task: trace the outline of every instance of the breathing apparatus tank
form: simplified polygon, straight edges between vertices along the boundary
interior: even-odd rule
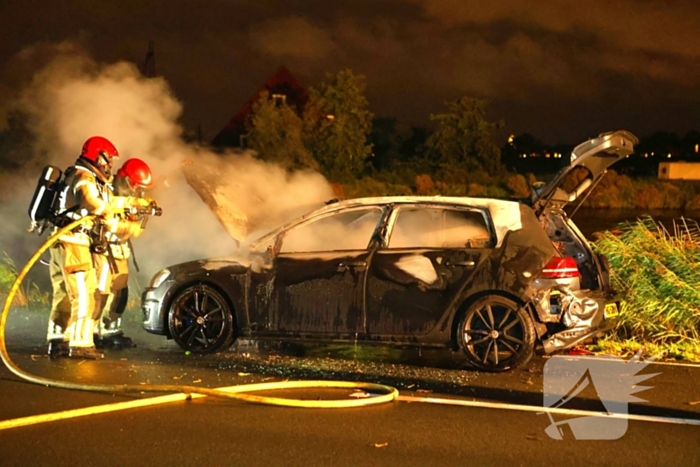
[[[64,178],[64,173],[58,168],[51,165],[46,165],[42,171],[28,209],[28,213],[31,221],[29,231],[32,232],[36,231],[40,236],[50,224],[58,225],[58,210],[61,193],[65,187]]]

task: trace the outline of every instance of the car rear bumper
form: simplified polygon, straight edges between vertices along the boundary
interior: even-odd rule
[[[561,323],[567,325],[566,329],[557,332],[542,340],[544,350],[547,354],[576,346],[592,338],[600,337],[606,332],[617,326],[620,305],[616,298],[611,296],[598,293],[588,293],[585,298],[584,314],[587,307],[592,312],[584,319],[578,320],[571,312],[566,316],[562,316]]]
[[[614,328],[617,323],[617,318],[607,319],[595,328],[589,328],[569,329],[555,334],[542,342],[544,350],[547,354],[557,351],[565,350],[580,344],[592,338],[599,337],[606,332]]]

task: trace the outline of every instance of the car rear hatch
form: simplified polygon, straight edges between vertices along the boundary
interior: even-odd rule
[[[638,143],[638,139],[629,132],[621,130],[613,132],[604,133],[594,138],[580,144],[573,149],[571,156],[571,164],[561,169],[552,180],[537,190],[533,197],[533,208],[539,219],[551,201],[556,200],[561,206],[579,199],[583,201],[606,173],[608,168],[634,151],[634,145]],[[567,175],[577,167],[582,167],[588,170],[589,174],[571,191],[565,191],[562,187]]]
[[[573,212],[581,205],[606,173],[608,168],[634,151],[634,145],[639,142],[634,135],[626,131],[616,131],[602,134],[575,147],[571,155],[571,164],[564,168],[549,182],[536,191],[533,201],[533,208],[549,237],[562,255],[574,257],[582,274],[581,287],[585,289],[598,290],[604,293],[611,293],[609,281],[609,268],[607,259],[595,253],[588,242],[563,209],[565,205],[579,199],[579,203]],[[577,167],[583,167],[589,172],[572,191],[563,190],[562,186],[567,176]]]

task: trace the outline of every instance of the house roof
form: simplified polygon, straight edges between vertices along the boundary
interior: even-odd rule
[[[254,103],[258,101],[261,93],[267,91],[270,95],[275,94],[282,94],[286,96],[286,103],[300,114],[309,98],[307,90],[300,84],[288,68],[281,65],[231,119],[226,125],[212,140],[212,145],[219,147],[236,147],[240,145],[240,135],[245,134],[246,132],[245,124],[248,117],[252,112]]]

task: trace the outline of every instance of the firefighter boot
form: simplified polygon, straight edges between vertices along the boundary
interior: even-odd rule
[[[80,318],[71,324],[69,331],[70,336],[69,347],[69,358],[94,359],[100,359],[104,358],[104,354],[96,350],[93,340],[93,331],[95,324],[95,320],[88,318]]]
[[[104,358],[104,353],[100,352],[94,347],[70,347],[68,356],[71,358],[89,359],[98,360]]]
[[[121,316],[117,320],[109,322],[101,322],[99,332],[95,337],[95,343],[98,348],[116,348],[114,349],[131,348],[136,347],[131,338],[125,336],[121,327]]]
[[[53,339],[48,341],[48,348],[47,352],[50,358],[66,357],[69,356],[69,342],[62,339]]]
[[[68,338],[64,333],[62,327],[56,324],[52,321],[49,321],[47,336],[48,347],[47,350],[49,357],[54,358],[68,356],[69,351]]]

